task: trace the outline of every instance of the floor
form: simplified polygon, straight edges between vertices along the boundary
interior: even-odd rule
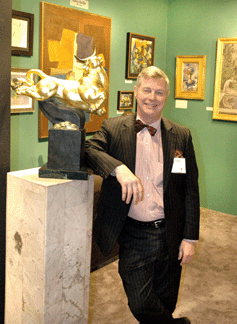
[[[179,298],[175,312],[173,317],[180,317],[185,316],[189,317],[193,324],[237,324],[237,216],[230,215],[201,208],[201,215],[200,238],[195,259],[189,264],[183,267]],[[136,324],[138,323],[131,313],[127,305],[127,299],[123,289],[122,283],[117,271],[118,261],[114,261],[108,265],[91,273],[90,290],[89,315],[88,324]]]

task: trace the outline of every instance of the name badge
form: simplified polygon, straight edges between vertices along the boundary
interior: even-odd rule
[[[182,173],[186,174],[186,159],[184,158],[174,158],[172,169],[171,173]]]

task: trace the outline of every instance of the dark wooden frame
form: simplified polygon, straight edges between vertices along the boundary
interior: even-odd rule
[[[155,38],[150,36],[147,36],[139,34],[132,33],[128,33],[127,36],[127,52],[126,73],[126,78],[129,79],[137,79],[137,77],[141,70],[146,67],[154,65],[155,43]],[[144,44],[148,45],[150,51],[152,52],[147,52],[145,56],[144,53],[140,53],[140,57],[137,59],[142,61],[141,62],[137,67],[134,72],[134,70],[132,70],[134,66],[133,63],[135,52],[133,49],[135,44],[136,39],[138,43],[139,42],[144,42]],[[141,47],[136,47],[137,50],[142,49],[142,44]]]
[[[118,101],[117,110],[122,110],[133,109],[134,105],[134,100],[135,94],[134,96],[134,91],[118,91]],[[124,106],[122,102],[122,96],[124,95],[131,95],[132,97],[131,102],[128,106]]]
[[[12,11],[12,20],[13,18],[18,20],[27,21],[27,47],[25,47],[11,46],[11,51],[12,55],[21,56],[19,55],[28,56],[33,56],[33,43],[34,23],[34,14],[13,10]],[[13,23],[12,25],[12,36],[14,32],[13,27]]]

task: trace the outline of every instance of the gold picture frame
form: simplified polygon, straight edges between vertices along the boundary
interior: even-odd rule
[[[11,113],[19,113],[34,112],[35,110],[35,99],[34,101],[31,97],[20,95],[16,95],[15,91],[11,88]],[[12,68],[11,71],[11,80],[20,78],[22,79],[26,79],[26,74],[29,69],[17,68]],[[34,82],[36,82],[36,75],[33,76]]]
[[[216,65],[215,80],[214,95],[213,110],[213,114],[212,118],[215,119],[230,121],[237,121],[237,38],[218,38],[217,43]]]
[[[85,58],[92,54],[96,46],[96,55],[102,57],[104,61],[104,69],[106,70],[109,81],[110,71],[111,32],[112,19],[107,17],[102,16],[75,9],[74,9],[41,1],[41,27],[40,50],[40,69],[48,75],[52,75],[64,78],[70,78],[75,76],[76,80],[78,72],[82,76],[82,70],[74,70],[74,65],[73,63],[75,53],[79,58]],[[102,117],[95,115],[86,113],[86,117],[85,128],[87,133],[93,133],[100,129],[104,119],[108,118],[109,102],[109,94],[105,105],[106,113]],[[39,124],[38,133],[39,138],[47,138],[49,125],[48,120],[39,109]],[[76,40],[77,40],[77,52],[74,53]],[[90,47],[91,52],[87,53]],[[79,40],[75,37],[79,36]]]
[[[204,100],[205,96],[205,85],[206,63],[206,55],[194,55],[190,56],[176,56],[176,73],[175,94],[175,98],[183,99],[200,100]]]

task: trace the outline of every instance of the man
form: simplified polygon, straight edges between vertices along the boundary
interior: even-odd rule
[[[176,305],[182,265],[190,261],[195,253],[195,242],[199,236],[199,207],[198,174],[190,131],[186,128],[177,125],[161,116],[169,94],[169,81],[164,72],[154,66],[143,69],[138,77],[135,89],[135,94],[137,101],[137,114],[108,119],[104,121],[101,128],[86,144],[86,160],[88,165],[98,174],[104,178],[94,227],[97,242],[103,254],[108,254],[118,239],[120,245],[119,260],[119,271],[128,299],[129,306],[133,314],[141,324],[152,324],[191,323],[187,318],[173,319],[172,314]]]

